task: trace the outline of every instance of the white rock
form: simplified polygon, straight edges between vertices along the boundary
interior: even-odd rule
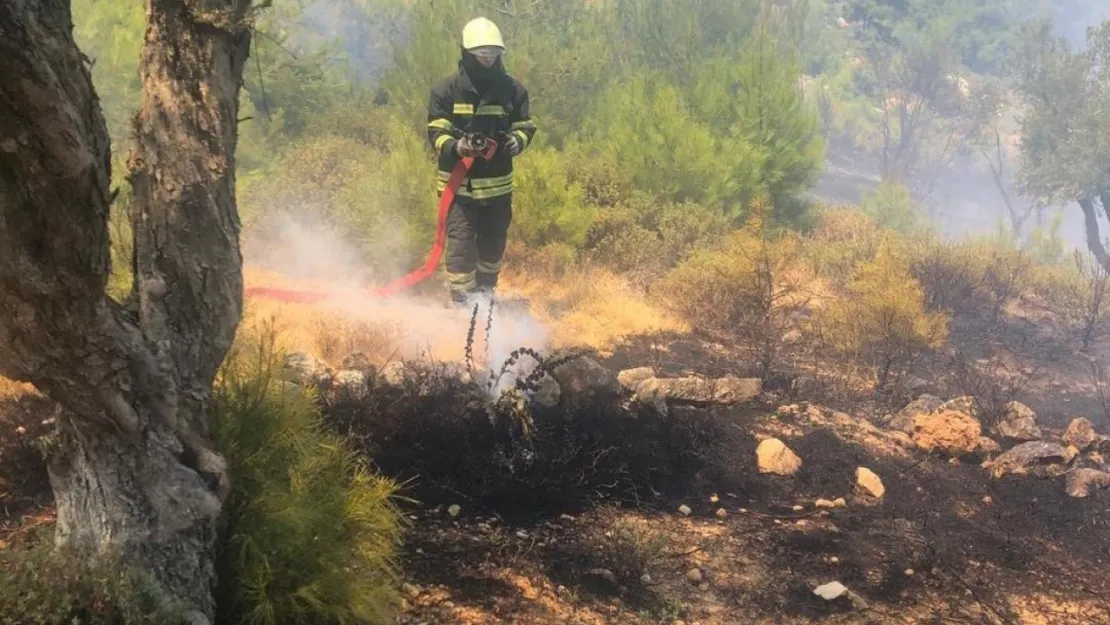
[[[834,600],[844,595],[849,590],[843,584],[838,581],[834,581],[821,585],[814,589],[814,594],[819,596],[826,600]]]
[[[858,467],[856,471],[857,484],[875,498],[881,498],[885,493],[885,487],[878,475],[877,475],[869,469],[864,467]]]
[[[769,438],[762,441],[758,446],[756,452],[758,468],[760,473],[772,473],[780,475],[793,475],[802,467],[802,460],[780,440],[776,438]]]
[[[457,504],[453,504],[448,507],[448,514],[452,517],[457,517],[461,512],[461,507]]]
[[[654,404],[661,400],[697,404],[728,404],[744,402],[759,396],[762,392],[762,381],[757,378],[742,378],[728,377],[717,379],[707,379],[695,377],[673,378],[659,378],[653,377],[641,381],[635,386],[636,399],[645,404]]]
[[[678,509],[679,512],[685,516],[689,516],[692,512],[691,508],[683,503]]]
[[[635,390],[636,386],[645,380],[655,377],[655,370],[651,367],[640,367],[636,368],[623,370],[617,374],[617,379],[622,388],[629,391]]]

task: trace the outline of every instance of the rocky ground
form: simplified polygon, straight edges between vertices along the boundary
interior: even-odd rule
[[[1103,573],[1110,554],[1110,481],[1103,457],[1110,444],[1087,419],[1076,419],[1063,429],[1041,422],[1029,406],[1011,399],[996,419],[985,419],[975,397],[937,397],[923,392],[900,411],[866,417],[803,401],[748,378],[684,375],[679,367],[610,369],[587,356],[553,369],[553,381],[530,411],[536,427],[537,463],[514,474],[491,460],[483,398],[458,367],[419,374],[400,365],[365,376],[333,373],[328,408],[334,425],[364,435],[368,451],[387,473],[414,479],[413,529],[403,559],[408,578],[403,623],[946,623],[1110,623],[1110,584]],[[386,390],[408,395],[407,432],[381,415]],[[606,362],[629,361],[618,353]]]
[[[407,511],[413,522],[402,556],[406,602],[398,623],[523,624],[929,623],[1090,624],[1110,622],[1110,475],[1103,459],[1110,447],[1097,419],[1044,419],[1026,402],[953,395],[933,379],[911,385],[910,402],[894,411],[873,402],[816,401],[827,388],[795,372],[761,382],[728,365],[739,359],[721,346],[685,337],[655,337],[631,343],[614,354],[551,356],[549,376],[519,376],[521,401],[492,402],[483,377],[455,364],[399,363],[380,368],[354,353],[336,370],[306,354],[291,354],[285,376],[290,382],[320,386],[329,425],[345,433],[386,473],[410,483]],[[5,528],[0,540],[16,540],[29,524],[49,523],[49,492],[43,472],[4,473]],[[19,411],[20,432],[6,436],[0,463],[34,467],[32,440],[50,430],[49,404],[28,396],[4,404],[8,416]],[[489,417],[520,417],[535,429],[532,463],[502,461],[510,442]]]

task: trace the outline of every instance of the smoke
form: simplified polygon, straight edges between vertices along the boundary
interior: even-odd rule
[[[330,44],[341,46],[343,54],[347,58],[349,76],[357,85],[372,86],[379,84],[391,66],[394,47],[408,42],[412,25],[405,6],[401,3],[375,3],[353,2],[349,0],[317,0],[304,7],[300,22],[294,25],[297,43],[320,45]]]
[[[1057,0],[1054,4],[1051,14],[1056,35],[1065,37],[1074,48],[1086,48],[1087,28],[1097,25],[1110,18],[1110,3],[1105,0]]]
[[[297,212],[280,211],[265,217],[265,222],[259,225],[244,239],[244,263],[272,271],[294,279],[326,280],[332,287],[349,288],[371,278],[371,270],[363,264],[360,253],[335,228],[312,216],[309,211]]]
[[[528,347],[542,354],[548,346],[549,331],[528,312],[514,307],[505,308],[485,294],[478,294],[472,298],[469,307],[476,323],[487,320],[483,339],[488,356],[485,364],[494,378],[489,389],[491,399],[497,397],[506,390],[512,387],[516,380],[528,375],[538,364],[530,356],[524,355],[510,363],[511,354],[520,347]],[[473,313],[476,304],[477,315]]]
[[[334,318],[338,332],[339,321],[352,321],[389,330],[391,357],[395,359],[461,362],[465,359],[467,334],[477,305],[473,349],[475,365],[479,371],[493,370],[495,378],[514,350],[525,346],[544,354],[550,343],[550,331],[523,306],[495,301],[491,304],[489,295],[475,295],[464,308],[452,305],[445,285],[434,275],[428,279],[433,284],[421,284],[412,290],[381,298],[372,296],[370,290],[417,267],[377,267],[366,260],[366,255],[337,229],[326,223],[318,211],[302,211],[297,213],[282,212],[267,217],[244,243],[244,263],[248,270],[261,269],[280,275],[282,281],[294,281],[304,288],[330,291],[334,297],[314,310],[312,324]],[[491,399],[513,385],[519,376],[526,376],[537,365],[531,357],[524,356],[509,367],[491,389]],[[378,242],[387,249],[403,249],[405,228],[401,225],[379,232]],[[484,382],[485,374],[475,376]]]

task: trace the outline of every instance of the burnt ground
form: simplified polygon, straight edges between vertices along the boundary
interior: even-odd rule
[[[781,406],[823,394],[829,387],[813,383],[802,393],[779,392],[740,406],[675,408],[666,418],[601,392],[535,414],[538,456],[532,468],[514,473],[494,460],[493,435],[480,397],[453,377],[417,373],[402,387],[376,387],[368,398],[331,398],[324,404],[329,425],[346,434],[383,472],[406,482],[412,526],[401,554],[407,601],[398,623],[519,624],[733,624],[760,623],[1101,624],[1110,622],[1110,494],[1078,499],[1066,495],[1062,478],[1008,477],[993,481],[975,461],[954,462],[913,451],[905,438],[875,427],[871,418],[892,407],[848,393],[830,393],[829,408]],[[1043,372],[1048,362],[1062,378],[1074,363],[1063,350],[1048,358],[1051,340],[1013,338],[1004,327],[988,337],[971,325],[953,328],[953,344],[981,350],[973,358],[1012,358],[1006,367],[1020,370],[1040,353],[1039,367],[1016,396],[1055,422],[1073,410],[1038,393],[1036,384],[1098,406],[1097,397],[1072,375],[1070,386],[1055,386]],[[633,339],[602,361],[611,369],[649,365],[666,374],[746,375],[744,353],[692,337],[656,336]],[[7,436],[3,453],[5,524],[0,540],[13,540],[30,525],[49,520],[49,493],[44,470],[20,440],[18,459]],[[779,436],[804,460],[801,470],[790,478],[758,473],[754,452],[760,437]],[[4,423],[41,424],[48,408],[20,401],[4,403]],[[949,397],[957,387],[929,369],[951,362],[951,353],[924,357],[918,373]],[[867,466],[882,478],[887,492],[878,500],[855,486],[855,470]],[[816,585],[839,580],[861,599],[827,601],[812,594]],[[805,350],[794,347],[782,360],[798,367],[783,373],[788,380],[808,371]],[[845,508],[818,509],[815,500],[845,498]],[[1084,413],[1099,424],[1100,414]]]
[[[726,409],[678,411],[672,418],[713,431],[717,441],[702,450],[690,473],[659,488],[651,498],[634,502],[604,495],[573,514],[530,506],[524,515],[506,500],[493,505],[447,497],[428,500],[413,512],[414,528],[403,558],[412,604],[402,623],[702,623],[1110,623],[1110,582],[1102,572],[1110,558],[1110,499],[1072,499],[1064,493],[1062,479],[1017,478],[990,480],[978,465],[922,456],[901,446],[899,439],[844,415],[820,410],[778,415],[767,405]],[[791,477],[760,475],[754,465],[755,436],[777,434],[804,459],[802,471]],[[838,580],[864,599],[866,607],[815,597],[813,587]],[[867,466],[883,478],[887,493],[877,501],[853,485],[856,467]],[[817,509],[815,500],[845,497],[845,508]],[[450,503],[459,503],[463,511],[454,519],[445,510]],[[604,486],[610,477],[598,475],[595,486]],[[647,467],[625,465],[633,475]],[[692,509],[688,517],[677,510],[682,504]],[[694,568],[701,579],[689,580]]]

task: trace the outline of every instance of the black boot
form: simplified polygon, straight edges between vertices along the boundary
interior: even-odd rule
[[[498,274],[494,273],[489,273],[477,272],[475,278],[478,292],[486,299],[491,302],[496,301],[498,278]]]
[[[454,307],[458,309],[465,310],[472,308],[473,304],[472,297],[474,293],[473,291],[452,290],[450,292],[451,301]]]

